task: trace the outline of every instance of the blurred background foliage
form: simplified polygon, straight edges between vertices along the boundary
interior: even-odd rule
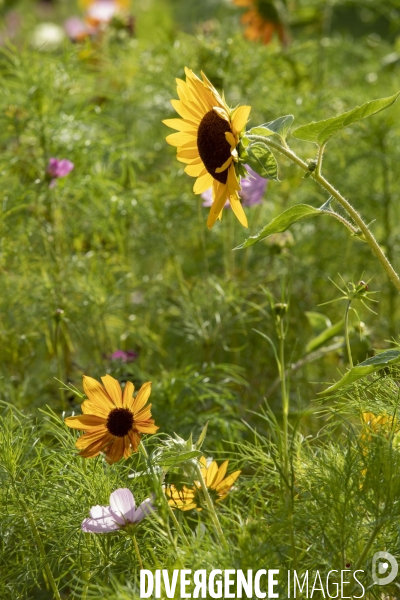
[[[231,251],[249,235],[227,211],[211,232],[206,229],[207,210],[192,192],[192,182],[165,141],[168,131],[161,121],[174,115],[169,99],[176,97],[174,77],[183,77],[183,66],[204,71],[218,89],[224,89],[229,105],[251,104],[251,126],[292,112],[297,126],[343,112],[369,100],[393,94],[400,89],[400,1],[356,1],[288,0],[278,7],[288,37],[284,46],[276,35],[267,46],[244,39],[240,18],[246,10],[226,0],[135,0],[130,9],[135,18],[135,34],[111,26],[100,38],[72,43],[63,32],[64,20],[83,9],[69,0],[33,2],[1,1],[0,96],[0,397],[34,417],[47,404],[57,413],[77,411],[76,399],[56,379],[81,387],[82,373],[98,378],[108,372],[120,380],[153,381],[153,413],[162,430],[187,435],[210,421],[206,447],[215,452],[252,435],[243,420],[265,433],[270,425],[257,415],[266,399],[279,420],[281,402],[273,349],[255,329],[276,340],[275,322],[269,299],[289,301],[287,355],[291,380],[291,419],[294,424],[301,414],[303,435],[317,432],[322,423],[316,416],[315,394],[348,366],[341,326],[318,342],[314,339],[344,317],[345,302],[321,305],[340,296],[333,282],[368,280],[370,289],[377,292],[376,316],[360,305],[352,316],[352,348],[356,363],[396,340],[400,301],[367,246],[330,220],[307,221],[244,251]],[[364,215],[395,267],[399,269],[399,109],[398,105],[346,130],[330,142],[323,165],[327,177]],[[247,209],[251,235],[289,206],[301,202],[320,207],[327,199],[324,192],[284,160],[279,160],[281,182],[269,182],[263,204]],[[76,167],[52,189],[45,171],[50,157],[68,158]],[[315,147],[291,138],[289,142],[303,158],[314,158]],[[132,361],[111,358],[117,350],[137,353]],[[239,547],[249,542],[247,529]],[[305,469],[304,478],[314,476]]]

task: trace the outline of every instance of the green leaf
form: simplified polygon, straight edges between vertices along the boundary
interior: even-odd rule
[[[305,349],[306,355],[318,349],[331,339],[341,333],[344,325],[344,319],[341,319],[340,321],[329,327],[328,327],[318,335],[311,339],[308,343]]]
[[[351,369],[337,382],[324,391],[318,394],[322,396],[325,396],[343,387],[351,384],[358,380],[378,371],[383,368],[400,362],[400,350],[393,349],[382,352],[375,356],[364,361]]]
[[[331,326],[332,324],[329,318],[325,314],[317,312],[311,311],[307,311],[304,313],[308,320],[315,333],[320,333]]]
[[[283,139],[286,139],[287,134],[294,120],[294,115],[286,115],[281,117],[280,117],[275,120],[253,128],[246,133],[246,135],[257,135],[261,136],[268,137],[272,135],[277,135]]]
[[[328,119],[307,124],[296,129],[292,134],[299,139],[316,143],[318,145],[323,145],[337,132],[346,127],[371,115],[375,114],[391,106],[397,99],[400,94],[399,92],[392,96],[371,101],[340,115]]]
[[[171,466],[177,465],[180,463],[185,462],[194,458],[199,458],[203,454],[199,451],[191,451],[183,453],[171,452],[167,452],[163,453],[162,457],[157,461],[159,465],[166,467]]]
[[[265,144],[260,142],[250,145],[247,149],[247,164],[257,173],[262,177],[273,180],[278,180],[278,169],[276,160],[273,154]]]
[[[273,234],[284,232],[294,223],[303,219],[314,217],[314,216],[326,214],[327,213],[308,205],[300,204],[288,209],[275,218],[258,233],[254,236],[250,236],[243,244],[234,249],[240,249],[247,248]]]

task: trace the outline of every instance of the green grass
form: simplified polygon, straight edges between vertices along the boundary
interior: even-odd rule
[[[232,252],[248,235],[228,210],[212,231],[206,229],[207,213],[165,138],[169,131],[160,122],[174,115],[168,99],[176,97],[174,77],[183,77],[183,66],[204,71],[232,105],[251,104],[252,126],[292,112],[297,125],[324,118],[400,90],[399,67],[384,60],[396,49],[390,37],[379,39],[368,31],[356,38],[335,28],[321,40],[318,28],[293,28],[293,42],[288,48],[254,45],[242,39],[237,12],[209,2],[200,16],[195,6],[177,18],[178,2],[152,4],[148,12],[138,3],[138,39],[107,34],[101,43],[74,45],[66,41],[52,54],[32,49],[26,39],[37,18],[28,10],[22,37],[0,48],[0,392],[2,419],[0,434],[0,600],[52,599],[46,568],[52,572],[62,598],[138,598],[138,568],[131,539],[121,535],[98,536],[81,533],[79,526],[93,504],[106,504],[113,489],[129,486],[139,501],[151,494],[154,484],[145,477],[129,479],[127,475],[146,466],[139,454],[110,468],[101,457],[85,461],[76,456],[75,435],[62,424],[62,417],[79,411],[79,399],[58,381],[82,388],[82,374],[98,378],[108,372],[121,381],[153,381],[152,404],[160,435],[145,441],[151,451],[172,433],[195,439],[208,421],[204,453],[243,470],[235,490],[218,511],[229,548],[218,544],[209,514],[178,516],[189,542],[183,540],[160,501],[156,518],[145,521],[137,537],[146,568],[256,568],[340,569],[357,563],[377,523],[380,527],[363,567],[375,550],[386,549],[398,556],[399,464],[396,435],[381,431],[372,435],[367,454],[360,440],[360,411],[397,414],[397,374],[361,384],[336,400],[316,402],[317,393],[347,369],[347,359],[343,331],[333,339],[336,348],[307,363],[305,347],[321,330],[307,319],[307,311],[326,313],[333,324],[344,316],[345,303],[318,306],[339,296],[331,280],[371,280],[369,289],[378,291],[377,317],[358,305],[362,334],[355,314],[351,316],[353,358],[357,363],[397,338],[398,298],[367,246],[327,218],[299,223],[283,234],[243,251]],[[331,141],[323,164],[330,180],[361,212],[398,269],[399,105],[348,129]],[[246,210],[252,235],[287,207],[303,202],[318,207],[327,200],[325,192],[283,160],[279,160],[281,182],[270,182],[262,205]],[[273,348],[256,330],[278,342],[270,297],[279,302],[283,293],[289,302],[286,362],[303,365],[290,371],[290,481],[287,488],[282,479],[281,396]],[[52,156],[72,160],[76,168],[52,190],[44,172]],[[136,350],[139,359],[126,365],[108,358],[116,349]],[[315,147],[291,138],[290,143],[303,158],[314,158]],[[206,31],[193,21],[218,17]],[[70,9],[62,2],[54,18],[60,20]]]

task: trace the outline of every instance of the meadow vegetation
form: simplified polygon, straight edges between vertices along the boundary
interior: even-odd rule
[[[250,127],[293,113],[296,126],[342,113],[370,100],[393,95],[400,90],[399,45],[383,14],[371,21],[359,19],[350,31],[346,19],[361,8],[342,2],[330,20],[304,19],[321,11],[320,2],[305,1],[295,10],[290,45],[252,43],[242,37],[238,9],[225,2],[164,2],[133,3],[138,35],[109,31],[101,39],[74,44],[66,38],[54,52],[33,48],[28,33],[43,16],[25,2],[15,8],[26,12],[22,34],[0,47],[0,290],[0,598],[5,600],[90,599],[138,599],[138,558],[129,535],[83,533],[79,527],[93,505],[106,504],[114,489],[130,487],[138,503],[155,492],[157,513],[142,522],[135,536],[145,568],[229,569],[286,568],[302,570],[365,569],[364,587],[371,586],[370,561],[373,551],[386,550],[399,557],[400,465],[398,429],[399,371],[390,366],[327,397],[318,395],[350,367],[344,325],[346,303],[336,286],[365,281],[376,304],[361,303],[362,294],[351,303],[349,338],[354,365],[398,344],[399,295],[366,244],[328,216],[306,220],[251,247],[232,251],[284,210],[299,203],[320,207],[329,198],[324,190],[284,158],[278,158],[280,182],[270,180],[262,204],[245,209],[250,225],[246,232],[228,209],[210,232],[206,227],[207,211],[164,137],[170,133],[161,120],[176,117],[169,100],[176,97],[175,77],[184,77],[184,66],[206,74],[232,105],[252,105]],[[330,141],[323,164],[325,176],[361,211],[392,264],[399,269],[399,103],[387,110],[347,128]],[[107,373],[138,388],[145,382],[152,381],[152,415],[160,430],[143,440],[149,456],[139,452],[111,466],[100,456],[84,460],[74,448],[78,436],[63,424],[64,417],[80,413],[83,374],[98,379]],[[210,510],[170,513],[161,497],[161,483],[177,485],[190,478],[182,448],[160,462],[158,452],[171,452],[169,435],[196,441],[208,422],[201,453],[242,472],[227,498],[215,506],[224,536],[219,536]],[[46,170],[51,156],[71,160],[75,168],[52,188]],[[287,446],[282,435],[282,373],[290,407]],[[315,159],[315,145],[290,137],[289,144],[304,159]],[[286,363],[279,374],[275,355],[283,331]],[[60,2],[51,18],[60,22],[72,9]],[[365,413],[388,416],[388,421],[362,420]],[[112,356],[119,350],[131,353],[128,360]],[[376,587],[369,588],[370,597],[380,597]],[[386,591],[395,598],[395,586]]]

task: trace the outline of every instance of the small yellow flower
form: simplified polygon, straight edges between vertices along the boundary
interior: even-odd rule
[[[128,458],[132,452],[138,450],[142,434],[154,434],[158,429],[151,417],[151,404],[145,406],[151,393],[151,382],[146,382],[140,389],[135,398],[133,397],[134,387],[131,382],[127,382],[123,392],[118,381],[108,374],[102,378],[103,385],[93,378],[85,376],[83,380],[83,388],[88,399],[83,402],[81,407],[84,414],[66,418],[65,422],[68,427],[86,431],[77,441],[76,446],[80,451],[81,456],[86,458],[98,456],[102,451],[106,452],[106,459],[111,465],[123,457]]]
[[[363,431],[362,437],[367,439],[368,434],[364,432],[369,431],[368,430],[374,433],[380,433],[382,432],[387,433],[391,431],[393,427],[396,432],[398,430],[397,419],[394,417],[386,414],[380,415],[376,415],[371,412],[364,412],[361,414],[361,418],[363,425]]]
[[[214,460],[207,467],[207,461],[205,457],[201,457],[200,462],[203,479],[212,499],[217,503],[225,499],[242,471],[238,470],[225,477],[229,462],[228,460],[222,463],[220,468]],[[195,481],[192,487],[184,486],[180,489],[173,485],[165,487],[165,493],[168,499],[168,502],[171,507],[184,511],[195,509],[198,511],[202,510],[200,497],[201,491],[201,485],[199,481]]]
[[[248,223],[239,198],[240,185],[237,165],[239,161],[237,149],[240,139],[240,135],[247,123],[251,107],[247,106],[240,106],[233,110],[229,108],[224,100],[202,72],[202,81],[189,69],[185,67],[186,81],[177,79],[177,92],[180,100],[171,100],[172,105],[182,119],[166,119],[163,123],[179,132],[169,135],[165,140],[171,145],[177,147],[177,159],[186,165],[185,172],[190,176],[197,178],[193,190],[195,194],[201,194],[212,187],[213,201],[207,223],[210,229],[222,216],[222,209],[228,199],[232,209],[241,224],[247,228]]]

